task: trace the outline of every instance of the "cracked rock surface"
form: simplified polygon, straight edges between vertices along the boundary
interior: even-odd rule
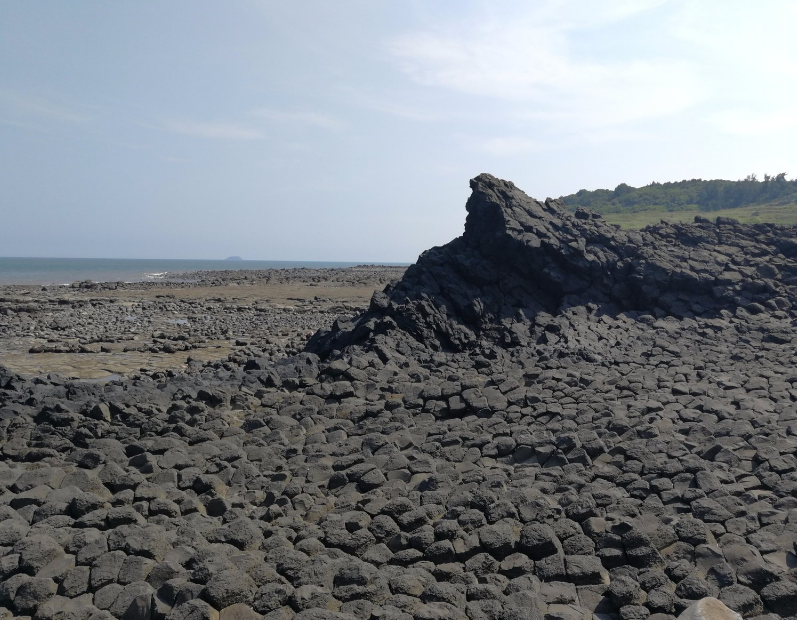
[[[368,312],[314,336],[304,353],[282,360],[254,357],[102,384],[0,373],[0,617],[42,618],[365,620],[673,619],[704,599],[716,599],[745,618],[794,618],[797,613],[797,377],[794,328],[797,236],[792,228],[727,222],[656,226],[637,233],[620,231],[586,212],[568,214],[554,201],[536,202],[508,183],[483,174],[473,181],[464,236],[423,254],[398,283],[375,295]]]

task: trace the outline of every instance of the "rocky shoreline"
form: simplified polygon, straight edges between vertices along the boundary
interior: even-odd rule
[[[355,314],[363,310],[374,291],[401,277],[405,268],[365,266],[342,269],[287,269],[176,273],[164,281],[125,283],[76,282],[70,286],[0,286],[0,361],[21,374],[57,372],[68,377],[99,379],[113,375],[139,374],[142,367],[151,372],[184,368],[188,360],[215,361],[226,360],[229,355],[240,358],[269,356],[279,359],[302,350],[308,337],[321,328],[327,328],[340,315]]]
[[[224,359],[96,383],[0,371],[0,608],[9,617],[51,618],[349,620],[590,620],[670,620],[715,597],[745,618],[797,618],[797,381],[794,324],[797,314],[797,235],[793,228],[722,221],[652,227],[637,233],[620,231],[585,211],[570,215],[556,201],[536,202],[509,183],[483,174],[472,181],[464,236],[427,252],[398,280],[374,295],[367,309],[322,307],[324,322],[299,354],[300,337],[277,350],[249,343]],[[234,311],[215,301],[196,312],[228,311],[229,336],[263,340],[276,309]],[[46,307],[67,305],[69,337],[91,339],[76,306],[47,301]],[[158,300],[157,312],[186,319],[190,301]],[[4,292],[5,316],[19,333],[36,312],[12,310]],[[194,285],[163,285],[163,291],[187,291]],[[169,340],[149,335],[147,346]],[[228,333],[196,331],[199,338]]]

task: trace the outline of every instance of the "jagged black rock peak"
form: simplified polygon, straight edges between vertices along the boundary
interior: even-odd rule
[[[330,331],[316,334],[306,349],[325,357],[348,346],[409,337],[412,342],[437,351],[464,351],[488,343],[505,347],[529,345],[537,316],[555,314],[568,307],[593,304],[605,312],[634,311],[679,317],[710,316],[722,309],[747,308],[752,314],[767,309],[791,312],[797,263],[797,239],[794,228],[767,224],[743,225],[726,217],[713,222],[701,217],[694,224],[661,224],[638,231],[622,230],[583,208],[571,214],[559,200],[535,201],[511,183],[483,173],[472,180],[464,234],[445,245],[425,251],[399,282],[374,295],[368,312],[351,322],[337,322]]]

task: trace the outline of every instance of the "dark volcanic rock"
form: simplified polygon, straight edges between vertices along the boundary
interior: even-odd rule
[[[638,231],[625,231],[604,222],[599,216],[583,209],[572,215],[559,200],[536,201],[508,182],[483,174],[472,180],[464,235],[445,245],[425,251],[397,284],[374,295],[369,311],[351,323],[338,322],[329,333],[317,333],[306,348],[323,356],[352,345],[377,344],[406,335],[434,351],[460,351],[473,349],[487,341],[505,347],[526,346],[542,337],[555,340],[559,327],[552,316],[564,308],[592,303],[603,306],[605,311],[637,311],[680,317],[715,315],[718,310],[742,307],[755,314],[767,309],[793,311],[794,275],[797,271],[794,229],[766,224],[749,226],[730,223],[663,224]],[[770,339],[789,337],[771,333]]]
[[[285,359],[256,354],[102,384],[66,380],[54,375],[22,378],[0,367],[0,617],[322,619],[350,620],[608,618],[671,620],[698,599],[715,597],[747,618],[792,619],[797,608],[797,341],[793,337],[795,231],[788,228],[727,222],[656,226],[638,233],[621,231],[584,212],[569,215],[554,201],[538,204],[507,183],[485,175],[476,178],[464,237],[425,253],[400,283],[375,296],[370,310],[352,323],[315,336],[307,352]]]

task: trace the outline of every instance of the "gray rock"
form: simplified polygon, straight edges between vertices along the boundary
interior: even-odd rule
[[[225,569],[213,575],[207,583],[202,595],[214,608],[221,609],[237,603],[251,604],[257,591],[256,584],[248,574],[236,569]]]
[[[118,578],[118,582],[123,585],[127,585],[136,582],[146,581],[149,574],[157,564],[154,560],[138,556],[127,556],[119,569]]]
[[[763,588],[760,593],[761,598],[769,609],[774,612],[782,615],[791,614],[797,607],[797,584],[791,581],[782,580],[771,583]]]
[[[27,614],[33,614],[38,608],[41,605],[56,595],[58,587],[54,580],[47,578],[35,577],[27,580],[20,584],[13,599],[13,604],[17,611]]]
[[[90,584],[92,589],[96,590],[108,585],[116,582],[119,576],[119,573],[127,557],[122,551],[113,551],[99,556],[94,562],[91,568]]]
[[[118,595],[109,609],[110,613],[115,617],[121,620],[147,620],[151,617],[153,601],[152,600],[154,592],[153,588],[147,583],[142,581],[127,584],[124,588]]]
[[[58,588],[58,594],[68,598],[74,598],[86,593],[89,589],[89,582],[91,569],[87,566],[77,566],[66,573]]]
[[[731,609],[737,612],[744,618],[761,615],[763,612],[763,603],[757,593],[749,588],[739,584],[734,584],[721,590],[719,600]]]
[[[722,523],[732,518],[732,514],[717,502],[708,498],[704,498],[693,501],[691,506],[694,517],[702,521],[712,523]]]
[[[174,607],[168,615],[166,620],[219,620],[219,612],[203,600],[195,599],[178,606]]]
[[[561,544],[552,529],[547,525],[535,523],[528,523],[522,529],[519,541],[519,548],[531,558],[536,561],[540,560],[546,557],[559,553],[561,549]]]
[[[514,552],[516,537],[515,529],[509,521],[501,521],[492,525],[487,525],[478,530],[479,539],[484,549],[489,553],[498,559],[503,559]]]
[[[53,538],[44,534],[34,534],[18,541],[13,548],[13,552],[19,554],[19,569],[29,574],[34,575],[45,566],[55,560],[64,555],[64,551],[60,544]]]
[[[25,537],[31,527],[24,521],[18,518],[14,519],[9,518],[0,522],[0,546],[12,546]]]
[[[567,578],[572,582],[579,585],[602,584],[609,584],[609,578],[607,571],[603,567],[599,559],[595,556],[585,555],[574,555],[564,557]]]

